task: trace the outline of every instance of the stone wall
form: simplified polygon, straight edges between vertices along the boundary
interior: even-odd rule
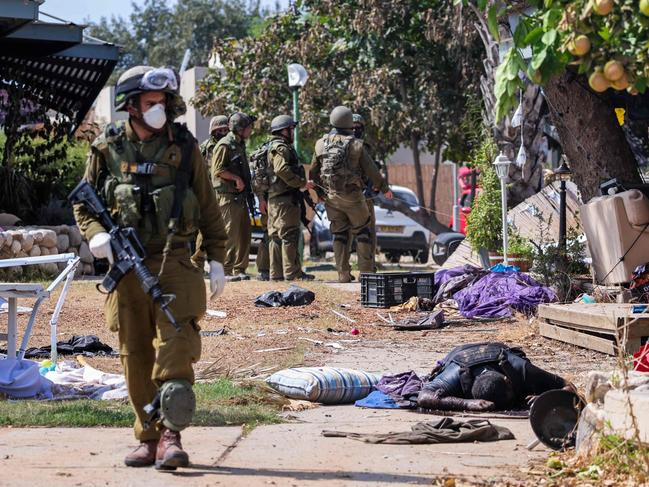
[[[77,275],[94,275],[94,259],[89,250],[87,242],[83,239],[77,226],[59,225],[61,226],[25,227],[10,227],[0,230],[0,259],[43,256],[67,253],[72,253],[80,257],[81,262],[77,270]],[[42,264],[38,265],[43,271],[54,273],[61,270],[66,266],[65,262],[55,264]],[[22,267],[11,267],[9,272],[20,274],[24,271]]]

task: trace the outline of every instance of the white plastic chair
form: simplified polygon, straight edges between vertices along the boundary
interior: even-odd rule
[[[0,283],[0,297],[6,298],[8,303],[7,342],[7,358],[14,358],[23,359],[29,338],[40,306],[43,300],[50,297],[51,293],[64,281],[63,289],[56,304],[55,309],[50,321],[51,360],[55,363],[57,359],[56,334],[58,319],[70,285],[80,261],[79,257],[72,253],[54,255],[8,259],[0,259],[0,268],[8,267],[54,263],[68,263],[65,267],[46,289],[39,283]],[[19,348],[16,352],[17,322],[18,311],[17,302],[18,298],[35,298],[36,300],[33,306],[27,327]]]

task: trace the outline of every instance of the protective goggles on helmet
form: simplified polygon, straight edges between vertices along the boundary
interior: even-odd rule
[[[178,82],[175,74],[173,70],[169,68],[155,68],[145,73],[142,78],[139,84],[141,89],[149,91],[161,91],[167,89],[174,91],[178,91]]]

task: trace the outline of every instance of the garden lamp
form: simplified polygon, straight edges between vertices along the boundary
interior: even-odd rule
[[[507,255],[508,249],[508,235],[507,212],[507,196],[506,181],[508,177],[509,169],[512,161],[501,151],[493,163],[496,173],[500,180],[501,188],[501,202],[503,233],[503,258],[504,265],[508,265],[508,259]]]
[[[294,63],[287,66],[288,76],[288,84],[293,94],[293,117],[296,123],[294,134],[294,147],[299,157],[300,152],[299,143],[299,121],[300,123],[299,113],[298,96],[300,88],[304,87],[308,79],[308,74],[303,66],[299,64]]]
[[[565,255],[566,245],[566,215],[567,211],[566,198],[566,182],[571,179],[572,172],[568,166],[564,155],[562,159],[562,164],[554,172],[555,179],[560,181],[560,185],[559,194],[560,198],[559,215],[559,250],[562,255]]]

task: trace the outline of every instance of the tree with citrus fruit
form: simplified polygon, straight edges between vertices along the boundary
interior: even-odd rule
[[[649,103],[649,0],[541,0],[511,1],[477,0],[475,5],[484,12],[494,36],[498,38],[504,34],[512,38],[513,46],[504,57],[497,71],[495,86],[497,119],[502,118],[518,104],[518,91],[530,82],[543,86],[553,120],[575,173],[575,179],[585,200],[597,194],[598,186],[602,180],[615,177],[628,182],[639,181],[636,161],[623,130],[618,124],[613,108],[619,106],[627,109],[627,116],[632,117],[637,107]],[[647,138],[646,119],[636,136]],[[512,30],[508,21],[513,16],[520,20]]]

